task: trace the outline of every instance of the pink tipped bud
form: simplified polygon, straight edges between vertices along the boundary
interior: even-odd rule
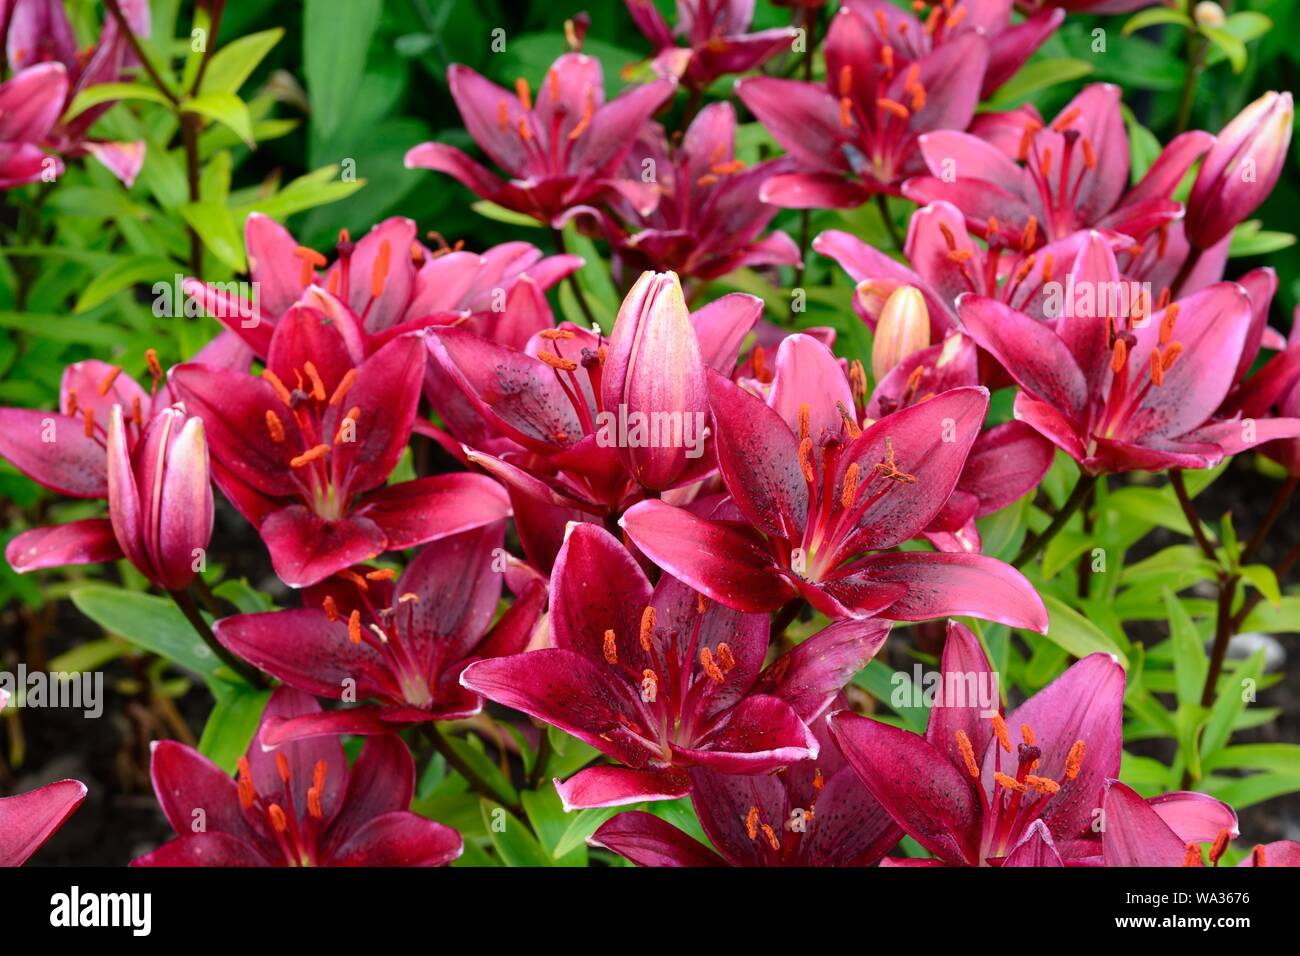
[[[927,307],[920,291],[912,286],[900,286],[889,296],[882,309],[877,323],[872,351],[872,373],[878,383],[895,367],[912,354],[926,347],[930,340],[930,324]]]
[[[1290,93],[1269,92],[1247,106],[1221,131],[1202,164],[1188,200],[1185,230],[1187,238],[1194,247],[1204,249],[1213,246],[1256,209],[1270,193],[1280,174],[1290,139],[1293,120],[1293,101]]]

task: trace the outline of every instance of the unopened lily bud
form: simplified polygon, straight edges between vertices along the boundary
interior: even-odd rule
[[[1194,6],[1193,15],[1196,23],[1200,26],[1215,28],[1222,27],[1226,18],[1223,8],[1217,3],[1212,0],[1202,0]]]
[[[872,372],[877,383],[907,357],[927,346],[930,340],[930,325],[927,307],[920,291],[912,286],[900,286],[888,298],[879,316],[872,351]]]
[[[885,305],[891,294],[902,285],[898,280],[883,279],[869,279],[859,282],[855,289],[853,303],[855,310],[868,325],[874,328],[878,322]]]
[[[207,448],[202,419],[188,416],[180,405],[161,411],[147,424],[133,452],[128,450],[122,406],[113,406],[107,440],[109,517],[114,534],[125,556],[152,582],[166,590],[183,590],[196,577],[196,557],[206,550],[212,533],[214,510]]]
[[[703,359],[677,274],[645,272],[633,287],[621,306],[610,340],[601,382],[603,411],[597,417],[597,440],[599,445],[616,447],[621,461],[641,485],[654,490],[670,489],[702,454],[708,407],[708,398]]]
[[[1290,140],[1293,121],[1293,101],[1290,93],[1268,92],[1244,108],[1220,133],[1203,162],[1188,199],[1185,229],[1186,237],[1193,246],[1202,250],[1213,246],[1256,209],[1270,193],[1280,174]]]

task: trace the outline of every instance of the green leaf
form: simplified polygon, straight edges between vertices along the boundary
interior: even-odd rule
[[[74,313],[84,313],[107,301],[119,292],[141,282],[171,281],[178,269],[175,263],[170,260],[153,255],[141,255],[126,258],[96,274],[86,286],[79,297],[73,309]]]
[[[479,215],[491,220],[518,227],[533,228],[543,228],[543,224],[536,219],[523,213],[508,209],[487,200],[480,200],[471,204],[470,208]]]
[[[548,782],[541,790],[521,792],[521,797],[526,813],[540,844],[548,853],[554,865],[585,865],[587,856],[585,841],[569,847],[562,854],[558,845],[570,828],[571,820],[564,810],[562,802],[556,789]]]
[[[1239,665],[1234,672],[1232,679],[1220,682],[1201,741],[1201,754],[1207,760],[1227,744],[1234,726],[1248,699],[1254,696],[1253,689],[1259,682],[1264,666],[1264,651],[1260,650]]]
[[[1233,231],[1229,249],[1229,256],[1235,258],[1263,255],[1286,249],[1295,244],[1297,238],[1292,234],[1283,232],[1262,230],[1261,220],[1249,220],[1238,225]]]
[[[183,204],[179,210],[182,216],[200,237],[204,244],[220,261],[234,272],[241,273],[247,270],[242,239],[236,227],[232,214],[225,204],[214,200],[206,200]]]
[[[348,182],[337,179],[340,167],[334,165],[323,167],[295,179],[272,196],[257,198],[253,201],[238,205],[232,211],[241,226],[248,215],[256,211],[278,220],[283,220],[299,212],[344,199],[363,187],[367,183],[364,179]]]
[[[484,754],[481,750],[464,739],[450,734],[444,734],[446,741],[460,758],[464,761],[496,792],[512,802],[518,800],[518,794],[514,786],[497,765]]]
[[[1043,593],[1042,597],[1049,614],[1049,628],[1047,638],[1078,658],[1098,652],[1114,655],[1126,670],[1129,665],[1127,657],[1118,645],[1097,626],[1054,595]]]
[[[587,808],[568,815],[570,822],[551,851],[559,859],[577,848],[586,845],[586,839],[593,834],[601,825],[626,808],[622,807]]]
[[[1278,581],[1275,573],[1270,566],[1262,564],[1252,564],[1240,568],[1240,573],[1243,579],[1248,582],[1272,605],[1276,607],[1280,604],[1282,597]]]
[[[312,123],[321,136],[329,137],[338,130],[351,106],[351,100],[365,73],[367,54],[381,15],[382,0],[349,0],[346,4],[333,0],[305,0],[302,19],[303,45],[303,68],[312,110]]]
[[[1251,769],[1295,776],[1300,776],[1300,745],[1289,743],[1260,743],[1226,747],[1205,761],[1206,770],[1229,769]]]
[[[1225,29],[1201,25],[1199,28],[1202,35],[1206,37],[1222,54],[1228,58],[1234,73],[1241,73],[1247,64],[1248,56],[1245,44],[1242,40]]]
[[[170,103],[166,96],[153,86],[141,83],[114,82],[94,85],[83,90],[75,97],[64,118],[70,120],[91,108],[106,103],[122,100],[144,100],[166,105]]]
[[[1091,74],[1094,69],[1092,64],[1081,59],[1063,58],[1051,58],[1034,61],[1028,64],[1015,74],[988,102],[990,108],[1001,108],[1016,104],[1033,94],[1050,87],[1080,79]]]
[[[284,35],[284,30],[278,27],[237,38],[212,55],[203,78],[201,93],[217,92],[236,93],[259,64]]]
[[[1155,6],[1139,12],[1129,19],[1122,28],[1121,35],[1126,37],[1139,30],[1152,26],[1162,24],[1176,24],[1188,27],[1194,26],[1192,20],[1185,14],[1180,11],[1159,6]]]
[[[254,143],[251,117],[247,106],[236,94],[220,92],[202,93],[182,104],[185,111],[197,114],[226,126],[251,147]]]
[[[1264,603],[1255,607],[1242,623],[1241,632],[1284,633],[1300,633],[1300,596],[1284,596],[1275,605]]]
[[[553,865],[551,857],[529,831],[527,826],[506,809],[484,798],[480,803],[482,817],[491,842],[505,865],[513,867],[548,867]]]
[[[1129,486],[1109,494],[1106,503],[1107,510],[1138,521],[1163,527],[1185,536],[1190,536],[1191,529],[1171,489]]]
[[[246,686],[215,686],[222,688],[216,691],[217,699],[200,738],[198,750],[228,773],[234,772],[238,758],[246,752],[257,729],[270,692]]]
[[[61,672],[78,673],[102,669],[108,663],[121,657],[128,650],[128,646],[115,638],[105,638],[81,643],[64,653],[50,659],[48,670],[53,673]]]
[[[1199,704],[1208,666],[1201,635],[1194,621],[1183,606],[1169,589],[1165,587],[1163,595],[1169,622],[1174,657],[1177,697],[1180,705],[1193,706]]]
[[[209,680],[227,672],[218,658],[196,633],[184,615],[168,600],[150,595],[127,591],[107,585],[91,584],[72,589],[70,598],[79,610],[109,632],[120,636],[135,646],[159,655],[201,677]]]

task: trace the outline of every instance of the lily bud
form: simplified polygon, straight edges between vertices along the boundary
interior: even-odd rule
[[[1222,27],[1226,19],[1224,11],[1220,4],[1211,0],[1200,0],[1193,9],[1193,16],[1198,26],[1215,28]]]
[[[708,407],[707,389],[700,349],[677,274],[645,272],[625,298],[616,320],[601,381],[602,409],[597,421],[597,442],[603,447],[616,446],[620,459],[640,484],[655,491],[670,488],[702,454]]]
[[[885,305],[892,293],[901,287],[901,282],[893,279],[878,278],[864,280],[858,283],[855,289],[853,301],[854,309],[867,324],[874,329],[878,322]]]
[[[167,408],[150,420],[132,452],[128,450],[122,407],[115,404],[111,414],[107,443],[109,515],[114,534],[125,556],[153,583],[167,590],[182,590],[196,577],[197,558],[210,542],[214,516],[208,453],[202,419],[187,416],[182,407]]]
[[[1202,164],[1188,199],[1185,229],[1187,239],[1196,248],[1205,249],[1214,245],[1259,206],[1271,191],[1280,174],[1290,140],[1293,118],[1293,101],[1290,93],[1268,92],[1245,108],[1221,131]]]
[[[930,325],[928,312],[923,296],[916,287],[903,285],[891,293],[879,315],[872,350],[872,370],[875,381],[879,382],[895,367],[910,355],[928,346],[930,339]]]

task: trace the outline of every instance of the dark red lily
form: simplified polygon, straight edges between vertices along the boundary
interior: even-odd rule
[[[26,793],[0,798],[0,867],[19,867],[54,834],[81,804],[87,792],[86,787],[79,781],[68,779],[55,782]],[[7,703],[9,693],[0,689],[0,712]]]
[[[766,77],[741,79],[735,89],[740,98],[798,164],[799,171],[773,177],[763,186],[763,200],[788,208],[853,208],[877,192],[897,193],[901,181],[924,170],[917,141],[920,134],[939,129],[965,129],[972,119],[989,60],[989,42],[981,31],[965,31],[939,42],[952,19],[937,6],[932,30],[928,32],[909,15],[886,3],[865,13],[852,5],[843,6],[834,18],[825,42],[826,85]],[[916,25],[900,32],[897,24],[905,20]],[[919,48],[905,41],[913,36]]]
[[[546,594],[540,583],[527,587],[495,625],[491,622],[501,596],[503,576],[495,565],[504,543],[504,522],[496,522],[425,546],[394,584],[392,572],[348,571],[304,591],[304,609],[238,615],[216,622],[216,638],[232,652],[282,681],[324,699],[339,699],[351,688],[351,699],[374,704],[268,721],[264,737],[272,747],[301,737],[340,733],[361,734],[392,733],[427,721],[465,718],[480,712],[482,699],[459,685],[460,672],[473,660],[523,652],[537,623]]]
[[[1254,321],[1250,294],[1239,283],[1218,283],[1172,303],[1153,303],[1141,295],[1129,298],[1126,314],[1109,314],[1126,306],[1106,293],[1123,284],[1113,252],[1102,236],[1093,231],[1070,269],[1075,289],[1091,291],[1092,304],[1073,303],[1052,327],[989,298],[968,295],[958,303],[962,324],[979,345],[994,356],[1023,389],[1016,397],[1015,414],[1071,456],[1090,474],[1170,468],[1203,468],[1256,443],[1300,435],[1300,420],[1276,418],[1253,422],[1213,418],[1236,379],[1238,365]]]
[[[1150,233],[1180,216],[1183,207],[1170,196],[1188,169],[1212,144],[1215,138],[1199,130],[1182,134],[1171,141],[1138,184],[1129,190],[1129,143],[1121,111],[1121,89],[1111,84],[1093,84],[1078,94],[1051,123],[1046,123],[1029,107],[990,123],[984,138],[956,127],[929,132],[918,141],[930,175],[913,177],[903,187],[904,194],[921,204],[947,200],[964,213],[969,230],[982,238],[993,234],[1001,243],[1031,251],[1043,244],[1061,240],[1082,229],[1114,230],[1141,242]],[[1013,125],[1020,123],[1019,141],[1012,145]]]
[[[418,240],[416,223],[404,217],[390,217],[354,242],[346,231],[341,232],[333,264],[316,250],[302,247],[282,225],[257,212],[246,219],[245,240],[251,280],[258,292],[257,302],[231,295],[228,289],[188,279],[183,288],[264,360],[275,328],[289,310],[299,304],[313,307],[347,325],[349,335],[362,337],[367,355],[395,336],[429,326],[457,324],[519,343],[538,329],[555,324],[542,293],[581,265],[580,257],[568,255],[544,257],[536,247],[522,242],[505,243],[478,254],[445,246],[434,250]]]
[[[419,334],[398,336],[366,358],[360,335],[345,337],[349,327],[311,308],[296,305],[276,323],[262,377],[190,363],[174,368],[169,379],[192,413],[203,419],[213,456],[213,478],[231,502],[258,529],[268,547],[276,573],[291,587],[307,586],[389,550],[405,548],[499,521],[510,514],[506,495],[496,483],[480,475],[454,473],[384,486],[409,439],[423,379],[425,346]]]
[[[471,405],[464,411],[479,419],[479,434],[505,437],[510,443],[465,450],[469,458],[514,490],[542,503],[599,516],[618,513],[645,494],[645,488],[664,489],[695,481],[714,467],[701,429],[695,427],[707,406],[702,384],[704,367],[732,371],[743,339],[762,311],[761,301],[745,294],[726,295],[693,314],[687,312],[677,276],[644,274],[626,298],[608,345],[597,333],[568,324],[536,333],[521,352],[457,328],[435,330],[428,339],[433,359],[459,394],[438,396],[433,405],[440,413],[462,395]],[[681,441],[634,440],[624,422],[630,413],[676,415]]]
[[[1040,631],[1046,628],[1046,613],[1033,587],[1012,567],[978,554],[888,551],[922,532],[938,517],[952,494],[983,423],[988,403],[988,391],[977,387],[951,389],[860,429],[856,416],[853,389],[835,358],[820,345],[786,350],[786,357],[798,370],[776,376],[768,403],[714,372],[709,374],[710,405],[715,425],[719,471],[732,500],[709,518],[658,500],[641,502],[626,513],[620,523],[638,548],[662,568],[717,601],[745,612],[769,613],[799,596],[832,618],[882,615],[895,620],[917,620],[962,613]]]
[[[612,850],[641,866],[733,866],[740,867],[801,866],[861,867],[874,865],[902,837],[902,831],[865,788],[829,738],[824,717],[812,725],[821,747],[816,759],[790,765],[770,774],[738,776],[700,767],[691,769],[691,802],[715,852],[661,818],[642,811],[625,811],[603,824],[587,842]]]
[[[966,627],[951,621],[941,663],[944,695],[932,709],[924,737],[844,710],[829,717],[831,733],[860,779],[898,824],[935,857],[920,865],[1095,865],[1100,862],[1105,838],[1097,829],[1106,781],[1118,775],[1125,672],[1111,656],[1094,653],[1071,666],[1062,675],[1005,717],[1000,700],[986,713],[974,687],[997,689],[997,679],[977,638]],[[1151,801],[1151,809],[1189,841],[1213,839],[1224,827],[1235,831],[1235,814],[1225,804],[1197,793],[1174,793]],[[1104,835],[1114,829],[1107,812]]]
[[[119,405],[123,410],[123,446],[129,455],[139,442],[156,403],[164,407],[171,396],[164,383],[164,394],[155,398],[119,367],[95,360],[86,360],[66,367],[60,383],[58,412],[21,408],[0,408],[0,454],[34,481],[63,496],[84,499],[108,499],[107,442],[114,408]],[[12,538],[4,554],[13,568],[20,573],[55,566],[113,561],[123,556],[108,517],[83,519],[62,525],[31,529]],[[161,383],[162,370],[158,367],[155,388]]]
[[[975,521],[1008,506],[1037,486],[1053,463],[1054,445],[1024,422],[1011,421],[983,430],[973,443],[957,485],[944,507],[923,533],[938,550],[980,552],[982,541]],[[974,385],[979,381],[977,351],[971,339],[956,331],[940,344],[928,347],[906,358],[878,383],[865,410],[867,417],[874,420],[953,388]]]
[[[735,112],[728,102],[707,105],[693,120],[678,148],[670,147],[660,126],[648,123],[639,146],[628,155],[629,175],[638,175],[646,159],[653,160],[661,198],[653,211],[644,215],[634,204],[618,198],[609,204],[619,222],[590,207],[573,211],[595,215],[622,261],[632,270],[674,271],[683,277],[703,280],[719,277],[741,267],[795,265],[801,260],[797,245],[781,230],[759,238],[779,210],[759,200],[760,188],[770,176],[793,168],[787,159],[770,160],[747,167],[735,157]]]
[[[620,170],[644,123],[672,96],[677,84],[667,77],[631,89],[606,103],[600,62],[584,53],[570,52],[557,59],[538,88],[535,101],[526,79],[518,79],[514,92],[505,91],[470,68],[455,63],[448,72],[448,85],[468,131],[489,158],[511,178],[505,182],[457,148],[432,141],[412,148],[404,158],[407,168],[429,168],[450,175],[477,195],[506,208],[535,217],[546,225],[559,224],[561,215],[577,205],[602,203],[621,196],[648,213],[659,199],[653,184],[623,177]]]
[[[804,723],[820,714],[853,674],[873,657],[890,629],[884,622],[847,622],[825,629],[764,669],[770,623],[765,616],[739,613],[709,601],[666,574],[653,589],[635,558],[610,534],[594,524],[572,524],[551,578],[550,619],[554,647],[472,663],[461,675],[461,684],[478,694],[556,726],[619,761],[622,766],[594,766],[556,784],[566,808],[608,806],[679,797],[690,791],[689,767],[702,766],[729,773],[756,774],[818,755],[818,743]]]
[[[677,0],[677,27],[671,28],[651,0],[626,0],[627,9],[633,20],[654,48],[656,69],[663,74],[677,78],[692,89],[706,88],[721,76],[755,69],[784,49],[790,50],[795,34],[789,27],[750,32],[754,9],[754,0]],[[674,34],[680,35],[686,42],[686,48],[677,46]]]
[[[407,747],[396,734],[370,738],[351,768],[338,737],[303,739],[272,750],[265,746],[267,727],[272,720],[310,718],[320,707],[307,693],[280,687],[268,701],[261,724],[245,756],[240,758],[237,782],[194,748],[172,741],[154,742],[151,763],[153,787],[166,817],[178,834],[177,838],[131,862],[133,866],[441,866],[453,861],[462,851],[462,839],[456,831],[409,811],[415,780],[415,765]]]
[[[1188,792],[1172,793],[1146,799],[1115,778],[1106,781],[1100,823],[1104,865],[1110,867],[1170,867],[1203,865],[1201,844],[1211,844],[1210,857],[1215,866],[1228,843],[1239,834],[1235,811],[1222,802],[1203,794]]]
[[[87,52],[78,49],[76,37],[60,0],[14,0],[5,38],[7,63],[18,74],[0,90],[0,190],[5,187],[6,126],[42,117],[39,123],[26,126],[29,133],[44,127],[38,139],[18,138],[17,143],[39,143],[65,157],[92,155],[129,188],[141,169],[145,154],[145,141],[112,142],[89,138],[88,130],[113,104],[112,100],[93,107],[64,122],[59,119],[80,93],[92,86],[120,81],[124,70],[139,64],[115,17],[107,16],[97,41]],[[120,9],[134,35],[147,39],[151,28],[151,11],[147,0],[120,0]],[[32,96],[25,102],[15,98],[13,113],[7,107],[5,88],[13,97]],[[40,174],[21,180],[34,181]],[[24,153],[28,159],[36,158],[30,152]]]

